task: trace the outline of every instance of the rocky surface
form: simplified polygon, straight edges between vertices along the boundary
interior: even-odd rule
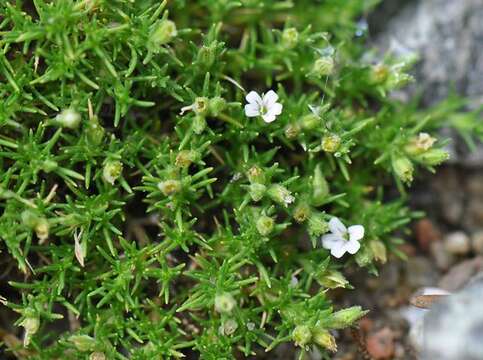
[[[402,90],[397,96],[407,99],[416,94],[420,94],[424,105],[431,105],[446,98],[449,94],[454,93],[469,99],[469,108],[477,108],[483,104],[483,21],[483,0],[386,0],[377,12],[369,19],[370,29],[377,33],[374,39],[374,45],[379,49],[391,51],[397,55],[411,52],[419,55],[420,60],[415,69],[415,76],[417,80],[414,85]],[[452,131],[446,133],[455,140],[449,149],[454,163],[463,163],[468,166],[483,167],[483,145],[474,152],[468,152]]]

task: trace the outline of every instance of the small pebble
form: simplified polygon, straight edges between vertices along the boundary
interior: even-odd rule
[[[482,254],[483,256],[483,230],[482,230],[475,232],[471,237],[472,247],[474,251],[478,254]]]
[[[470,239],[467,234],[462,231],[457,231],[447,235],[444,240],[445,248],[449,253],[456,255],[464,255],[468,253],[471,249]]]
[[[424,251],[428,251],[431,243],[437,241],[441,239],[440,232],[436,228],[432,222],[432,221],[426,218],[427,219],[422,219],[418,221],[415,225],[415,235],[418,242],[420,248]]]
[[[447,270],[454,264],[455,260],[454,255],[446,250],[443,242],[433,242],[430,246],[430,251],[431,255],[435,262],[437,267],[441,270]]]
[[[368,336],[367,341],[367,350],[374,360],[378,360],[391,359],[394,355],[395,350],[394,337],[394,333],[389,327],[385,327],[380,330]]]

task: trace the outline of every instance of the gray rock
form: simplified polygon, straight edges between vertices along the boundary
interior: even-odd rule
[[[408,258],[406,277],[407,281],[410,286],[416,289],[421,287],[430,286],[434,285],[437,281],[438,277],[438,273],[437,272],[430,261],[425,257],[419,256]]]
[[[435,262],[438,269],[445,271],[449,269],[451,265],[456,261],[454,255],[446,251],[444,243],[440,241],[430,243],[430,251],[431,255]]]
[[[403,90],[403,98],[418,93],[422,94],[423,104],[430,105],[445,99],[452,91],[469,99],[469,107],[473,109],[477,108],[483,104],[483,57],[480,52],[483,47],[483,0],[419,0],[415,1],[399,0],[385,0],[391,4],[393,8],[399,8],[395,15],[387,21],[387,16],[380,16],[376,28],[381,33],[375,38],[376,46],[384,50],[391,50],[396,54],[412,52],[417,53],[420,57],[420,61],[415,70],[415,76],[417,80],[415,84]],[[456,164],[464,164],[468,166],[483,167],[483,146],[479,146],[476,152],[471,153],[462,149],[466,148],[452,130],[447,131],[454,140],[448,149],[453,156],[450,161]]]
[[[457,255],[464,255],[468,253],[471,249],[471,245],[469,236],[465,232],[461,231],[458,231],[447,234],[444,239],[444,244],[445,248],[450,254]]]
[[[430,311],[425,315],[422,333],[422,345],[421,360],[432,360],[436,359],[441,360],[472,360],[483,359],[483,343],[481,340],[483,337],[483,306],[481,306],[481,298],[483,295],[483,277],[481,276],[471,282],[465,289],[458,293],[447,297],[443,300],[433,305]]]
[[[471,237],[472,247],[474,251],[478,254],[483,255],[483,230],[482,230],[475,232]]]

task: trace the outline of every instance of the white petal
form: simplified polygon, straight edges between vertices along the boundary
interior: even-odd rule
[[[276,118],[276,116],[270,113],[265,113],[267,114],[262,115],[263,120],[267,123],[269,123],[273,122]]]
[[[278,99],[278,95],[272,90],[270,90],[265,94],[263,96],[263,104],[268,108],[269,108],[274,104],[276,103]]]
[[[359,242],[355,240],[350,240],[352,241],[346,242],[345,246],[345,250],[351,254],[355,254],[360,248],[360,244]]]
[[[358,241],[364,237],[364,227],[361,225],[353,225],[348,228],[349,236],[350,241],[354,240]]]
[[[274,103],[269,107],[267,112],[268,114],[279,115],[281,114],[283,106],[279,103]]]
[[[258,93],[254,91],[250,91],[246,96],[246,100],[248,103],[259,104],[263,104],[262,99]]]
[[[258,105],[253,103],[249,104],[246,104],[244,110],[245,108],[245,115],[248,117],[255,117],[260,115],[260,109]]]
[[[328,226],[331,232],[335,234],[344,235],[347,231],[347,229],[343,223],[336,217],[332,217],[329,222]]]
[[[345,240],[341,237],[339,235],[331,234],[327,234],[322,236],[322,246],[327,249],[331,249],[336,246],[341,246]]]
[[[339,258],[340,258],[345,254],[346,250],[344,246],[336,246],[331,249],[331,253],[334,257]]]

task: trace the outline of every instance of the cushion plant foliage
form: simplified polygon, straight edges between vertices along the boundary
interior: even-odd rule
[[[293,343],[302,358],[315,346],[329,357],[337,348],[333,330],[351,326],[366,312],[355,303],[346,309],[331,301],[333,288],[351,288],[343,272],[348,266],[369,276],[391,256],[403,256],[398,235],[416,214],[405,208],[405,188],[421,168],[432,169],[448,157],[434,131],[447,120],[468,136],[475,128],[474,116],[454,113],[460,101],[449,101],[431,110],[421,111],[412,103],[401,103],[389,94],[412,79],[406,72],[416,57],[401,51],[383,55],[370,51],[365,27],[359,21],[377,1],[174,0],[170,1],[62,0],[0,1],[0,242],[5,273],[1,301],[17,315],[16,326],[9,325],[20,341],[5,341],[6,351],[20,358],[47,359],[225,359],[274,356],[272,351],[281,343]]]

